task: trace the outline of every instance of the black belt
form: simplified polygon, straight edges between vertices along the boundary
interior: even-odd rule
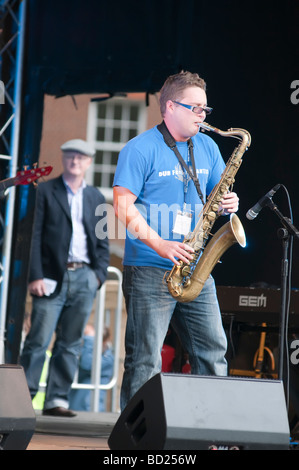
[[[85,266],[88,266],[88,264],[84,262],[68,262],[67,265],[67,270],[72,271],[74,271]]]

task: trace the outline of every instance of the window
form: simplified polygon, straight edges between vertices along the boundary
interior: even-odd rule
[[[112,200],[112,185],[119,152],[128,141],[146,129],[146,106],[142,94],[140,99],[136,100],[125,98],[114,98],[99,102],[91,102],[89,106],[88,119],[87,140],[93,144],[96,150],[96,154],[93,160],[93,163],[89,170],[86,178],[88,183],[100,188],[107,200],[107,202]]]

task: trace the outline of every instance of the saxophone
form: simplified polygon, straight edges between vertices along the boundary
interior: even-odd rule
[[[177,300],[181,302],[188,302],[194,300],[200,293],[205,283],[214,267],[224,252],[234,243],[239,243],[243,248],[246,244],[246,237],[242,224],[236,214],[231,214],[229,222],[221,227],[207,244],[207,242],[211,234],[211,230],[216,220],[222,214],[219,210],[221,200],[224,194],[231,190],[235,180],[235,176],[242,162],[242,156],[251,144],[251,137],[249,132],[243,129],[237,128],[231,128],[226,131],[222,131],[206,123],[201,123],[201,127],[205,130],[214,132],[224,136],[236,138],[240,141],[239,145],[234,149],[219,182],[214,188],[210,194],[199,216],[199,219],[193,232],[188,234],[183,241],[194,249],[193,258],[188,265],[181,260],[179,265],[174,265],[171,271],[165,272],[166,281],[170,294]]]

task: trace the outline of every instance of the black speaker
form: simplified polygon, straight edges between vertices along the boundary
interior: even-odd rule
[[[271,380],[224,377],[165,374],[158,374],[148,381],[133,397],[117,421],[108,440],[110,450],[141,450],[184,449],[200,450],[217,449],[263,450],[272,449],[289,449],[289,440],[290,434],[283,385],[281,381]]]
[[[0,365],[0,450],[25,450],[29,443],[35,430],[36,418],[34,410],[32,406],[32,402],[23,368],[19,366],[9,365]]]

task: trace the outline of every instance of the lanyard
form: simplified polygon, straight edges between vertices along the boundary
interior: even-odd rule
[[[192,172],[180,154],[177,148],[176,143],[169,131],[163,120],[162,123],[157,126],[158,130],[160,131],[163,136],[165,142],[170,149],[173,150],[181,165],[185,170],[192,180],[203,205],[204,203],[203,195],[201,190],[199,181],[196,175],[196,170],[193,149],[193,143],[191,138],[187,141],[188,145],[188,151],[190,155],[192,167]],[[185,188],[184,191],[185,193]]]

